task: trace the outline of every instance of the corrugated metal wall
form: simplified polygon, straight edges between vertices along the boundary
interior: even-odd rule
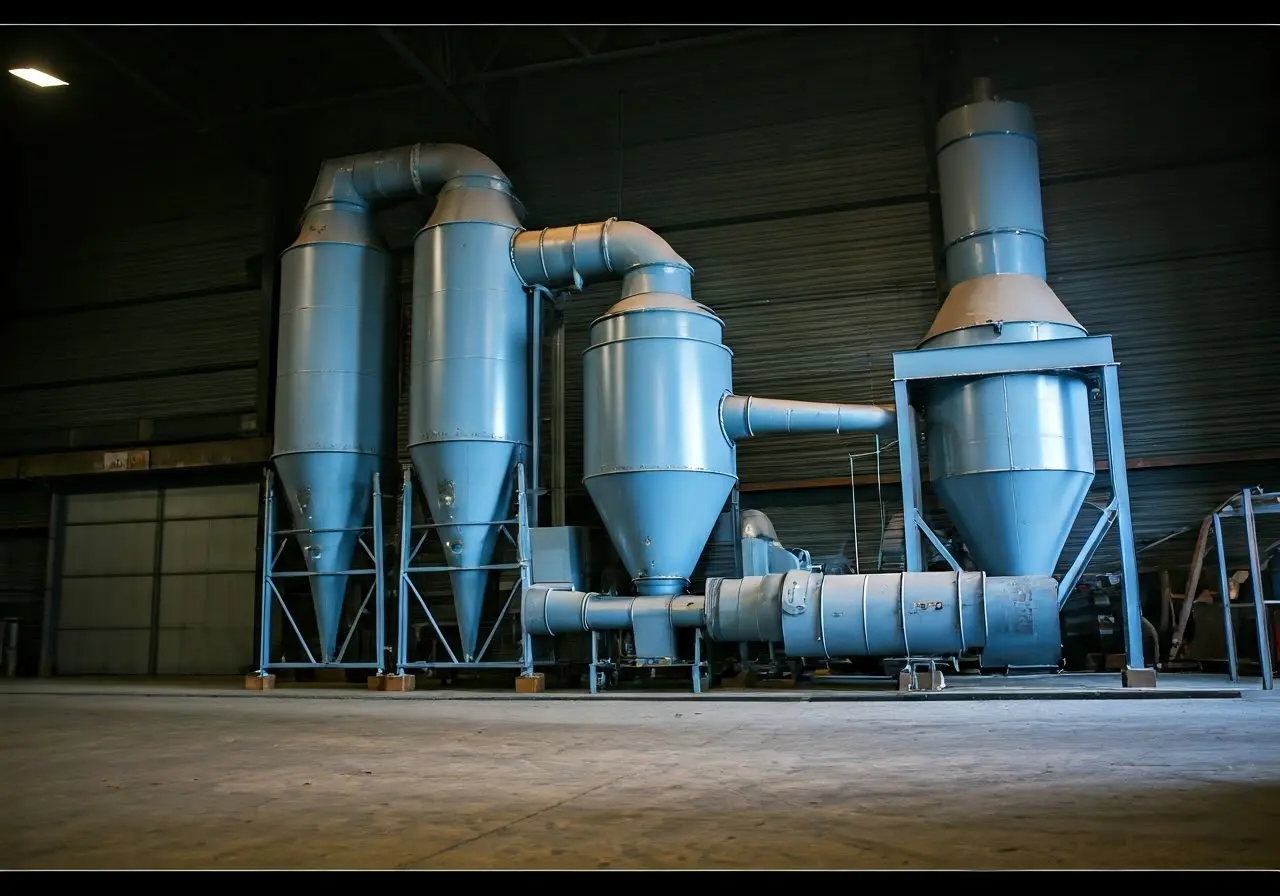
[[[264,181],[231,163],[226,155],[202,143],[182,141],[158,151],[128,143],[81,152],[72,159],[47,158],[27,176],[40,189],[15,236],[20,244],[0,339],[0,453],[237,435],[255,428],[262,293],[248,262],[263,251]]]
[[[235,674],[254,662],[254,642],[258,517],[258,486],[249,484],[67,495],[64,499],[65,521],[61,527],[61,570],[55,586],[57,629],[52,647],[51,670],[59,674]]]
[[[1268,45],[1229,34],[1206,38],[1170,31],[1137,37],[1077,30],[991,32],[962,28],[933,64],[949,85],[927,84],[925,32],[807,31],[782,39],[531,79],[513,88],[503,109],[519,155],[511,166],[535,227],[617,216],[639,219],[664,234],[696,267],[695,295],[725,318],[738,391],[815,400],[889,401],[891,351],[912,348],[931,320],[937,303],[928,187],[932,132],[941,92],[955,94],[971,74],[992,75],[1001,94],[1031,104],[1038,121],[1051,283],[1091,333],[1112,333],[1120,360],[1128,457],[1151,459],[1274,448],[1280,429],[1272,384],[1280,373],[1280,324],[1271,309],[1276,291],[1275,71]],[[1276,477],[1277,468],[1167,469],[1133,474],[1134,510],[1140,543],[1194,522],[1231,489]],[[802,438],[748,441],[740,450],[740,475],[749,484],[848,476],[848,454],[868,452],[869,439]],[[778,526],[787,542],[850,558],[854,537],[847,489],[746,496],[744,506],[788,508]],[[617,297],[613,285],[590,289],[569,308],[569,482],[576,487],[582,470],[580,361],[589,323]],[[877,562],[881,513],[875,488],[859,495],[859,544],[863,566]],[[891,483],[880,490],[891,532],[882,563],[901,564],[900,495]],[[1159,562],[1187,563],[1192,535],[1166,543]],[[896,479],[897,456],[891,445],[880,457],[884,472]],[[1095,413],[1097,456],[1105,458],[1100,406]],[[1093,520],[1085,513],[1069,546],[1078,545]],[[945,529],[945,517],[928,498],[934,522]],[[871,472],[875,459],[863,457],[857,472]],[[1108,547],[1095,562],[1115,562]]]

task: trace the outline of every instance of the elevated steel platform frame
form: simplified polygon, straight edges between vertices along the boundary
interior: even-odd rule
[[[1020,373],[1071,373],[1100,378],[1112,497],[1059,586],[1059,608],[1073,589],[1105,536],[1115,525],[1120,546],[1127,682],[1129,672],[1144,669],[1138,565],[1131,515],[1119,391],[1119,364],[1115,362],[1110,335],[1029,342],[1002,343],[897,352],[893,355],[895,393],[904,512],[905,561],[907,571],[927,571],[923,539],[957,572],[961,567],[923,517],[918,425],[914,390],[942,380],[969,379]]]
[[[529,535],[529,498],[524,463],[517,463],[514,476],[516,492],[515,517],[486,524],[498,528],[503,536],[516,550],[517,562],[462,567],[413,565],[428,541],[442,526],[434,522],[413,523],[413,484],[415,475],[411,464],[402,465],[402,484],[398,602],[398,626],[395,664],[398,675],[410,670],[518,669],[522,676],[532,676],[535,665],[551,665],[555,663],[535,663],[532,641],[521,619],[520,631],[521,651],[520,660],[502,661],[485,661],[484,657],[500,627],[513,606],[520,607],[516,595],[521,595],[531,586],[531,541]],[[445,636],[428,603],[414,582],[414,575],[446,575],[452,572],[518,570],[519,574],[473,662],[461,661]],[[448,661],[409,661],[409,613],[411,600],[416,600],[449,657]]]
[[[263,507],[263,552],[261,582],[261,611],[258,676],[266,677],[274,670],[293,669],[369,669],[380,675],[384,668],[387,648],[386,625],[386,578],[382,496],[379,473],[375,473],[372,480],[372,525],[358,528],[329,530],[293,529],[277,530],[275,472],[269,465],[265,472]],[[317,660],[277,585],[277,580],[300,578],[308,579],[335,574],[357,577],[372,577],[373,581],[364,592],[363,598],[335,656],[330,660],[323,657]],[[305,571],[285,571],[275,569],[289,540],[308,533],[318,534],[356,531],[359,546],[374,564],[372,568],[359,568],[321,574]],[[309,661],[273,662],[271,656],[273,632],[272,611],[276,603],[307,655]],[[349,662],[344,659],[364,611],[372,600],[374,604],[376,661]],[[372,548],[367,538],[372,535]]]
[[[1274,686],[1270,634],[1268,626],[1268,608],[1280,605],[1280,599],[1265,599],[1256,526],[1256,515],[1280,514],[1280,492],[1265,492],[1259,489],[1244,489],[1239,496],[1213,515],[1213,524],[1223,607],[1225,637],[1229,663],[1229,680],[1234,683],[1239,681],[1238,660],[1231,610],[1245,604],[1231,604],[1229,593],[1229,579],[1224,544],[1222,523],[1224,519],[1242,519],[1244,524],[1258,643],[1262,690],[1272,690]]]

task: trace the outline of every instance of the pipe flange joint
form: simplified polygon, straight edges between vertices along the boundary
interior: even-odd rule
[[[607,270],[612,273],[617,274],[612,264],[609,251],[608,238],[610,226],[618,220],[616,217],[610,217],[603,222],[601,229],[600,243],[601,255]]]

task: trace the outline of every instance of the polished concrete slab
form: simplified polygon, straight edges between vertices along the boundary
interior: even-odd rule
[[[440,699],[417,696],[311,691],[250,695],[211,685],[148,696],[135,686],[41,684],[42,691],[0,688],[0,762],[5,790],[0,820],[0,866],[16,868],[1250,868],[1280,867],[1280,700],[1250,699],[900,701]]]

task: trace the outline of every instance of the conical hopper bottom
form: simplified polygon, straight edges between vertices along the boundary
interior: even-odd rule
[[[1094,476],[1085,472],[1053,470],[1019,470],[978,473],[944,478],[933,482],[933,487],[960,533],[977,566],[991,576],[1052,575]]]
[[[589,477],[585,484],[618,553],[634,580],[657,579],[676,583],[689,580],[735,481],[734,477],[714,472],[661,470],[614,473]],[[654,583],[653,591],[666,590]]]
[[[497,526],[476,525],[508,519],[512,495],[512,473],[519,445],[514,443],[486,441],[452,441],[422,444],[411,447],[410,453],[434,523],[438,525],[447,565],[457,570],[450,573],[461,650],[460,661],[474,662],[490,571],[469,568],[491,565],[500,533]]]
[[[322,531],[357,529],[363,525],[370,510],[373,476],[378,466],[378,458],[365,454],[330,452],[305,452],[278,456],[273,460],[291,512],[293,525],[278,528],[321,530],[296,535],[308,569],[315,574],[310,580],[321,654],[317,659],[327,663],[335,660],[348,576],[343,573],[351,569],[360,536],[358,531]]]

